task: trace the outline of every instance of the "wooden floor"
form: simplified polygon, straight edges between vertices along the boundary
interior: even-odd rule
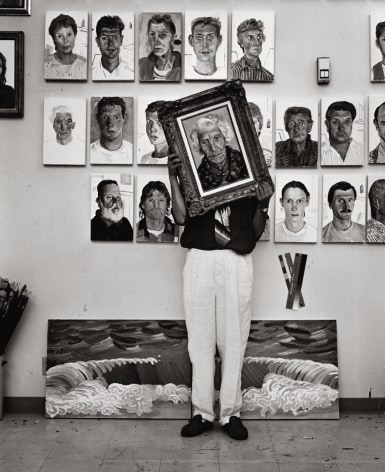
[[[38,415],[6,414],[0,424],[0,471],[5,472],[188,472],[319,472],[323,471],[344,472],[385,472],[385,414],[342,414],[340,420],[245,420],[249,433],[249,439],[242,442],[231,440],[217,423],[214,430],[195,438],[189,439],[180,437],[180,430],[185,422],[177,420],[141,420],[47,419]]]

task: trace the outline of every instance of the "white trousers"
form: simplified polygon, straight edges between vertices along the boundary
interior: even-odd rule
[[[245,351],[250,328],[251,314],[251,297],[253,278],[252,254],[239,255],[230,250],[203,251],[191,248],[187,254],[183,275],[184,285],[184,304],[186,324],[188,333],[188,348],[193,371],[192,380],[192,393],[193,415],[201,414],[204,419],[211,421],[215,420],[214,407],[215,398],[214,383],[216,345],[220,354],[221,365],[220,416],[219,420],[222,425],[228,423],[230,416],[239,416],[242,403],[241,392],[241,375]]]

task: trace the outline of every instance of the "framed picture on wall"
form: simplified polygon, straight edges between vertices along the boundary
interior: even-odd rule
[[[384,216],[385,212],[385,175],[378,174],[376,175],[368,175],[367,210],[368,208],[366,232],[366,241],[369,243],[385,243],[385,220]]]
[[[0,0],[0,16],[4,15],[21,16],[27,15],[31,15],[31,0]]]
[[[271,180],[253,122],[241,81],[230,81],[220,86],[174,101],[163,104],[159,109],[158,115],[164,129],[170,148],[182,158],[182,166],[180,172],[180,179],[184,192],[187,208],[190,216],[201,214],[220,205],[249,196],[255,195],[258,184],[261,180]]]
[[[182,62],[182,13],[139,13],[138,35],[139,67],[139,80],[144,82],[148,81],[165,82],[178,82],[181,80]]]
[[[370,70],[372,82],[385,82],[385,14],[374,13],[370,15],[370,62],[371,66]]]
[[[369,96],[369,116],[368,120],[369,132],[369,137],[368,141],[369,147],[369,164],[385,164],[385,96],[380,95],[378,96]]]
[[[0,32],[0,117],[22,117],[24,110],[24,32]]]
[[[46,18],[44,62],[44,78],[47,80],[67,80],[82,81],[87,80],[87,61],[88,39],[88,13],[84,11],[63,12],[61,11],[50,11],[46,13]]]
[[[109,12],[92,13],[92,81],[134,81],[134,15],[131,11],[117,14]]]

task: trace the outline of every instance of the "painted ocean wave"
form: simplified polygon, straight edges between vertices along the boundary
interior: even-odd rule
[[[167,384],[163,385],[142,385],[132,384],[128,385],[114,384],[106,386],[101,378],[96,380],[85,380],[68,391],[62,391],[61,387],[47,387],[46,404],[46,412],[50,417],[70,415],[78,416],[82,415],[93,416],[100,415],[104,416],[134,414],[140,417],[146,413],[150,413],[153,409],[155,401],[170,402],[174,404],[183,404],[190,401],[191,395],[191,389],[184,385]]]
[[[338,391],[324,384],[317,384],[300,380],[294,380],[283,375],[273,373],[269,373],[265,377],[262,388],[249,387],[242,392],[242,412],[260,410],[261,417],[266,417],[270,415],[274,415],[281,412],[287,413],[291,413],[295,416],[304,415],[316,409],[325,409],[331,407],[334,402],[338,399]]]

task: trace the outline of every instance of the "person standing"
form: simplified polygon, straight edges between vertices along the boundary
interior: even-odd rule
[[[185,226],[181,238],[181,245],[188,249],[183,274],[183,293],[185,316],[188,333],[188,349],[193,368],[192,389],[193,418],[181,429],[181,435],[185,437],[197,436],[212,428],[215,417],[214,412],[214,394],[215,353],[217,346],[221,357],[222,377],[220,395],[220,424],[232,439],[247,440],[248,433],[239,416],[242,404],[241,387],[241,376],[243,361],[249,333],[251,317],[251,299],[253,280],[252,252],[265,227],[269,202],[274,190],[273,185],[266,181],[261,181],[256,190],[256,196],[235,201],[216,209],[212,209],[201,215],[190,217],[187,211],[183,194],[177,175],[182,163],[178,155],[170,153],[168,163],[172,200],[172,210],[176,224]]]

